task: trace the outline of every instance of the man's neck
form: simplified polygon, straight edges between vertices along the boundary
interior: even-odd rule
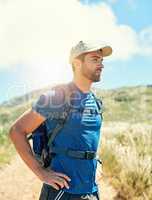
[[[78,88],[83,92],[86,93],[90,91],[91,86],[92,82],[89,80],[84,79],[86,80],[83,79],[79,79],[75,77],[74,76],[73,81]]]

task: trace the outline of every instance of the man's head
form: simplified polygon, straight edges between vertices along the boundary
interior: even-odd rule
[[[103,61],[103,57],[111,55],[112,51],[112,49],[111,47],[104,44],[97,44],[93,43],[93,44],[80,41],[76,46],[71,49],[70,60],[70,64],[72,65],[75,77],[76,76],[80,76],[89,80],[92,82],[95,82],[100,81],[100,77],[103,66],[102,61]]]

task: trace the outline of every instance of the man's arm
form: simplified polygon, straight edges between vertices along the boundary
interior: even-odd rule
[[[14,144],[16,149],[21,157],[30,169],[37,175],[40,180],[50,185],[56,189],[59,189],[59,185],[62,189],[64,187],[68,188],[68,181],[70,181],[70,178],[64,174],[63,173],[59,173],[54,171],[43,168],[39,162],[36,159],[33,154],[31,147],[27,138],[28,134],[33,132],[41,123],[45,121],[45,117],[44,117],[35,111],[31,110],[28,110],[20,117],[14,122],[10,129],[9,136],[11,140]]]

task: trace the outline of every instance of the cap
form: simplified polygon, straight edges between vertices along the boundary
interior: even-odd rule
[[[98,50],[102,50],[103,57],[104,57],[108,56],[112,54],[112,48],[108,45],[102,42],[92,42],[94,43],[89,42],[79,41],[79,43],[75,46],[72,47],[70,52],[70,56],[69,61],[71,65],[73,60],[73,59],[84,53],[90,52]]]

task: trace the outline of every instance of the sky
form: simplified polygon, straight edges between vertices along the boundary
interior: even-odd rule
[[[118,88],[119,87],[152,84],[152,0],[108,0],[58,0],[54,1],[46,0],[0,0],[0,103],[13,97],[22,95],[32,90],[44,87],[54,83],[69,82],[72,78],[72,72],[71,67],[68,62],[70,49],[74,45],[80,40],[103,41],[112,46],[113,50],[113,55],[104,59],[104,69],[101,80],[96,86],[102,89]]]

